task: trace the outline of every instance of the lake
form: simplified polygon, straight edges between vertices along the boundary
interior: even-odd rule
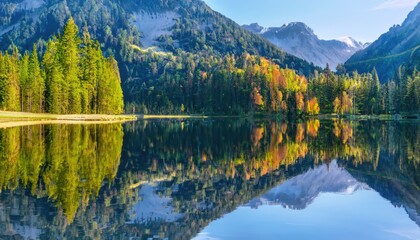
[[[379,239],[420,239],[420,122],[400,122],[325,120],[312,119],[299,122],[284,122],[265,120],[227,119],[202,119],[198,120],[156,120],[140,121],[122,124],[80,125],[45,125],[0,129],[0,239],[336,239]]]

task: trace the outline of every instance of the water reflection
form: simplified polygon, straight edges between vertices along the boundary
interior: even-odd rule
[[[105,181],[111,181],[115,178],[119,166],[122,146],[123,129],[121,125],[51,125],[49,126],[31,126],[8,129],[0,131],[0,146],[1,150],[0,163],[0,189],[2,193],[0,197],[2,206],[1,210],[2,222],[1,227],[5,228],[6,235],[11,235],[23,231],[25,237],[39,237],[43,230],[38,227],[38,217],[45,217],[44,221],[48,219],[51,211],[55,212],[50,223],[65,229],[74,219],[78,210],[84,212],[91,200],[95,202],[100,189]],[[25,227],[21,230],[18,223]],[[41,206],[50,202],[50,206]],[[54,210],[49,210],[48,207],[54,207]],[[30,227],[24,226],[30,223]]]
[[[273,188],[266,193],[250,201],[246,206],[257,208],[262,205],[280,205],[291,209],[302,210],[309,206],[321,193],[327,193],[352,194],[362,189],[366,190],[371,188],[366,184],[358,181],[349,173],[345,169],[338,166],[337,161],[334,161],[330,164],[322,165],[290,179],[283,183]]]
[[[416,123],[323,121],[315,120],[299,123],[239,120],[156,120],[128,123],[122,128],[121,124],[72,126],[32,126],[0,130],[0,223],[0,238],[19,236],[25,238],[78,238],[85,236],[92,238],[119,239],[133,238],[140,239],[151,237],[175,239],[189,239],[195,236],[213,221],[243,205],[259,208],[265,204],[278,204],[303,211],[317,199],[320,194],[336,192],[350,194],[360,189],[372,189],[397,207],[403,207],[413,221],[420,225],[420,198],[418,169],[420,161],[420,125]]]

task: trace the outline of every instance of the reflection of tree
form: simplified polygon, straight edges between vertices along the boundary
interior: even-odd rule
[[[136,237],[145,238],[156,234],[173,239],[191,238],[210,222],[289,178],[305,172],[316,164],[328,163],[335,159],[358,179],[367,183],[396,205],[404,205],[419,212],[418,193],[420,179],[418,175],[420,127],[390,122],[355,122],[341,121],[333,122],[314,120],[294,124],[282,122],[235,120],[198,120],[194,121],[158,120],[152,121],[129,123],[126,127],[122,154],[122,129],[120,125],[88,126],[63,126],[25,127],[0,131],[0,150],[5,153],[0,158],[0,187],[13,192],[14,196],[0,194],[0,201],[7,204],[25,197],[19,204],[35,205],[42,203],[47,213],[49,205],[45,198],[38,200],[26,197],[23,189],[29,189],[36,197],[49,197],[61,211],[52,218],[47,215],[37,215],[39,222],[46,222],[45,233],[56,238],[75,238],[85,235],[95,239],[109,236],[120,238]],[[138,224],[126,224],[130,219],[131,207],[139,198],[138,191],[145,182],[159,183],[158,194],[171,198],[174,210],[184,215],[183,219],[170,223],[151,221]],[[66,224],[67,220],[75,219],[71,225]],[[120,166],[119,159],[121,153],[123,158]],[[57,226],[66,227],[60,230]]]
[[[0,137],[2,152],[0,163],[0,172],[1,176],[0,189],[14,191],[21,185],[23,189],[30,189],[32,194],[38,197],[47,197],[53,201],[59,209],[63,211],[67,218],[68,223],[72,222],[81,202],[84,209],[91,198],[96,198],[104,180],[112,180],[116,175],[120,160],[122,145],[123,133],[121,125],[54,125],[50,126],[34,126],[8,129],[0,131]]]
[[[248,179],[256,178],[277,170],[282,166],[289,166],[308,156],[312,156],[316,163],[329,162],[338,158],[351,162],[357,166],[364,163],[370,163],[374,169],[378,166],[381,149],[397,155],[403,159],[415,162],[419,151],[415,144],[418,137],[412,137],[418,135],[417,131],[406,131],[402,137],[396,128],[395,123],[365,122],[351,122],[342,120],[331,122],[321,122],[317,120],[311,120],[304,123],[290,124],[273,122],[219,121],[201,121],[184,123],[184,128],[181,128],[182,123],[178,121],[158,121],[148,122],[128,132],[127,135],[135,145],[127,144],[125,150],[129,163],[126,169],[131,171],[142,170],[143,179],[181,179],[211,178],[218,175],[223,174],[232,178],[241,177]],[[140,161],[151,168],[140,168],[136,161]],[[137,155],[139,145],[143,154]]]

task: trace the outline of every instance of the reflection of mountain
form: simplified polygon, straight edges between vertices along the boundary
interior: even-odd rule
[[[182,214],[176,213],[172,205],[172,199],[168,197],[164,196],[160,196],[156,193],[160,189],[154,185],[156,184],[146,184],[141,187],[140,192],[140,196],[141,200],[135,204],[133,211],[134,216],[131,220],[135,223],[145,223],[153,221],[160,222],[158,221],[167,222],[174,222],[178,220],[184,216]]]
[[[275,187],[263,195],[254,199],[246,205],[256,208],[261,205],[266,205],[279,204],[294,209],[304,209],[321,193],[334,193],[351,194],[360,189],[368,189],[367,185],[359,182],[355,179],[344,169],[338,166],[337,162],[333,161],[330,165],[323,165],[307,171],[306,173],[296,176],[276,187]]]

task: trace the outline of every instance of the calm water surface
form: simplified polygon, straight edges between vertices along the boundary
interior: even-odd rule
[[[313,120],[297,123],[237,120],[159,120],[107,125],[51,125],[19,127],[0,130],[0,239],[307,239],[376,239],[381,240],[420,239],[420,122],[324,121]]]

